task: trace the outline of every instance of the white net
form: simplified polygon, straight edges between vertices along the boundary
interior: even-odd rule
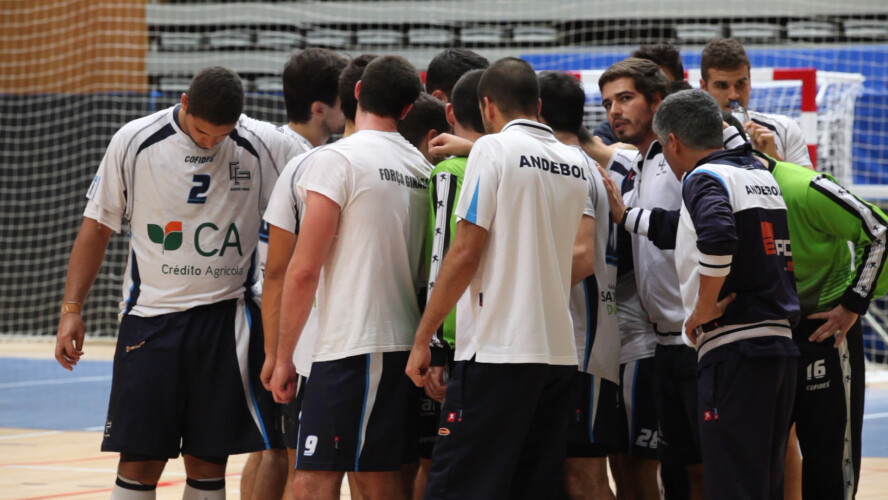
[[[812,0],[721,2],[698,0],[463,0],[239,2],[117,0],[0,0],[0,158],[6,167],[0,184],[2,261],[0,271],[0,334],[54,334],[69,252],[80,223],[85,192],[112,134],[128,121],[174,103],[195,72],[208,65],[225,65],[241,73],[248,88],[247,114],[274,122],[286,121],[279,78],[284,63],[293,50],[320,45],[354,56],[367,52],[404,55],[421,71],[442,48],[469,47],[491,60],[506,56],[524,57],[538,69],[601,70],[630,54],[639,44],[670,42],[680,47],[686,69],[699,68],[700,52],[706,41],[715,36],[738,36],[747,48],[754,68],[816,68],[818,76],[819,165],[875,197],[888,198],[885,186],[888,175],[888,3],[878,0]],[[125,235],[114,237],[84,311],[88,332],[93,335],[114,335],[127,244]],[[754,85],[752,109],[801,117],[798,82]],[[604,119],[592,84],[588,120],[590,126]],[[874,348],[885,352],[884,342]]]

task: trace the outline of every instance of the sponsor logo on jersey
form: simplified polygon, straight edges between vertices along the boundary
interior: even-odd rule
[[[553,174],[559,174],[565,176],[570,176],[581,179],[586,180],[585,169],[576,165],[572,165],[534,156],[527,157],[522,155],[519,162],[519,168],[537,168]]]
[[[454,412],[450,412],[449,414],[448,412],[447,421],[448,423],[452,423],[456,422],[457,418],[457,414]]]
[[[182,223],[181,221],[168,222],[165,227],[153,224],[147,224],[148,235],[151,242],[162,245],[162,253],[168,250],[173,251],[180,248],[183,240]]]
[[[790,241],[789,239],[779,239],[775,237],[772,223],[768,222],[761,222],[761,228],[763,244],[766,255],[779,255],[789,258],[786,262],[786,271],[794,271],[794,265],[791,259],[792,255]]]
[[[451,434],[451,432],[448,428],[442,427],[440,429],[439,427],[438,434],[440,436],[447,436]]]
[[[708,410],[703,412],[704,421],[707,422],[720,419],[718,414],[717,409],[712,409],[714,410]]]
[[[406,175],[394,169],[380,168],[379,171],[381,180],[397,183],[399,185],[414,189],[428,189],[428,179],[422,179],[414,177],[410,175]]]
[[[211,162],[214,160],[214,156],[185,156],[185,163],[189,163],[202,164]]]
[[[747,195],[757,195],[778,196],[782,196],[781,192],[777,186],[761,185],[746,185],[745,187]]]
[[[229,162],[230,181],[231,180],[233,184],[230,191],[249,191],[249,186],[243,186],[251,180],[251,172],[248,170],[242,170],[239,164],[239,161]]]

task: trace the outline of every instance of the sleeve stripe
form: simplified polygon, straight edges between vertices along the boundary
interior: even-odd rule
[[[888,241],[888,229],[884,220],[879,216],[866,204],[847,190],[829,179],[822,174],[811,180],[811,186],[816,190],[859,219],[862,227],[867,235],[871,240],[858,268],[856,275],[851,285],[852,290],[867,299],[871,299],[877,281],[885,266],[888,255],[885,248]]]
[[[702,261],[698,261],[699,265],[700,265],[704,267],[716,269],[723,268],[727,268],[731,267],[732,263],[722,264],[709,264]]]
[[[477,208],[479,195],[480,183],[480,178],[476,183],[475,187],[470,204],[465,219],[473,224],[477,224]]]

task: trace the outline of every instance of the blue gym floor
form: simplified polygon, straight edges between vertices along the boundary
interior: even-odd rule
[[[0,427],[63,430],[102,430],[111,382],[112,365],[111,361],[81,361],[72,372],[67,372],[53,360],[9,358],[0,358]],[[866,408],[863,431],[863,457],[888,457],[888,388],[868,388],[866,392]]]

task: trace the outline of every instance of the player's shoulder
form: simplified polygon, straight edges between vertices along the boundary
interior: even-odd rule
[[[248,141],[261,143],[274,148],[282,148],[290,151],[292,155],[296,155],[306,151],[309,149],[298,140],[295,136],[288,134],[280,127],[272,123],[250,117],[244,114],[242,114],[238,121],[235,130],[239,136]]]
[[[118,130],[117,135],[132,137],[143,136],[149,136],[168,126],[171,133],[175,133],[175,129],[173,126],[172,115],[175,111],[175,107],[164,109],[128,122]]]
[[[448,158],[436,164],[431,175],[436,175],[442,173],[446,173],[463,174],[465,170],[467,162],[467,157],[459,156],[453,156],[455,157]]]

